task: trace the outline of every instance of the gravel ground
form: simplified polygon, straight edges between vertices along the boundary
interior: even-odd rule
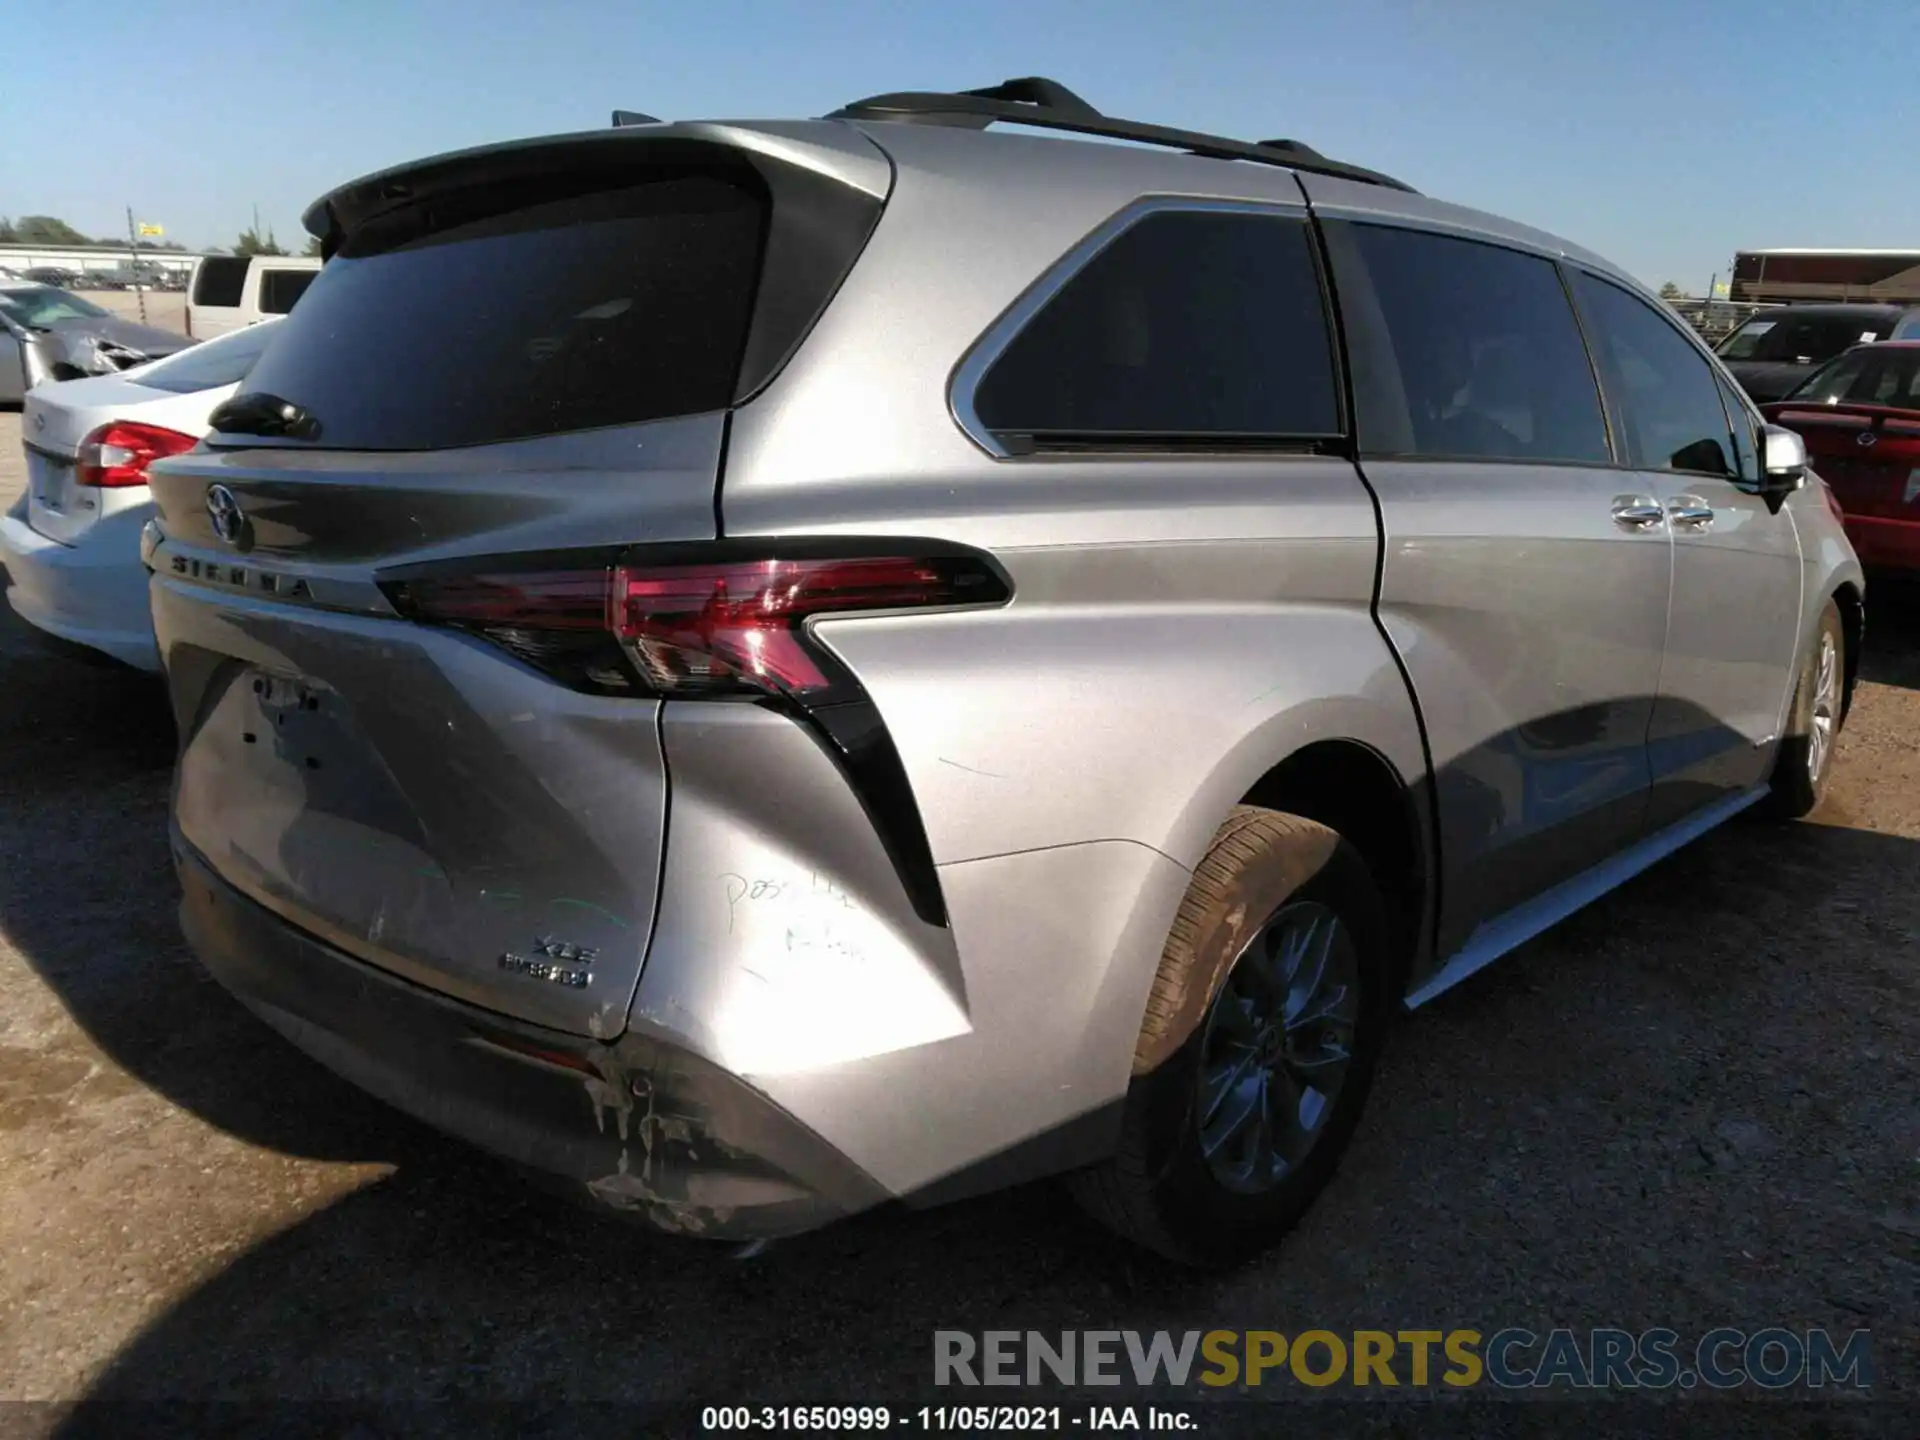
[[[0,606],[0,1400],[407,1400],[628,1401],[879,1400],[925,1391],[934,1329],[1381,1328],[1669,1326],[1690,1339],[1717,1325],[1873,1330],[1879,1399],[1823,1409],[1692,1401],[1684,1431],[1920,1434],[1920,963],[1920,601],[1877,590],[1866,680],[1840,752],[1834,794],[1815,824],[1737,823],[1707,838],[1421,1012],[1396,1037],[1357,1142],[1334,1185],[1282,1250],[1226,1278],[1175,1274],[1110,1245],[1045,1185],[923,1214],[876,1214],[746,1260],[632,1231],[529,1191],[496,1165],[368,1100],[279,1041],[203,975],[177,938],[163,825],[172,734],[157,684],[40,653]],[[1510,1403],[1465,1427],[1479,1433],[1539,1433],[1540,1407]],[[0,507],[18,485],[18,415],[0,415]],[[0,1427],[52,1428],[57,1410],[0,1406]],[[1619,1405],[1555,1405],[1562,1422],[1625,1413]],[[1382,1406],[1313,1411],[1322,1432]]]

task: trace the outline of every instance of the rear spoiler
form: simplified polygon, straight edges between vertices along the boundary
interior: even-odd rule
[[[551,178],[569,171],[617,171],[674,167],[747,166],[763,172],[800,169],[830,177],[883,201],[891,185],[891,165],[873,141],[838,123],[802,122],[789,123],[661,122],[637,112],[615,110],[610,128],[487,145],[413,161],[349,181],[315,201],[301,216],[306,230],[321,241],[321,259],[331,259],[346,235],[381,216],[441,193]]]

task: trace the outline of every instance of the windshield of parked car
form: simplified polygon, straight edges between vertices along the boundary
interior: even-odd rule
[[[1723,360],[1792,363],[1820,363],[1853,345],[1886,338],[1891,326],[1887,320],[1873,316],[1821,314],[1796,314],[1775,312],[1754,317],[1723,341],[1717,352]]]
[[[109,312],[64,290],[48,286],[27,286],[0,290],[0,311],[16,323],[30,328],[43,329],[59,321],[69,319],[106,317]]]
[[[1827,404],[1860,404],[1920,410],[1920,346],[1890,346],[1864,345],[1847,352],[1820,369],[1788,395],[1795,402]]]

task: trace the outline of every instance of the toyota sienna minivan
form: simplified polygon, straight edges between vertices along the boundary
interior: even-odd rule
[[[1322,1188],[1355,1129],[1390,1022],[1739,811],[1805,814],[1827,785],[1863,633],[1862,573],[1796,435],[1766,427],[1722,366],[1643,286],[1589,251],[1286,141],[1249,142],[1112,119],[1053,82],[1029,79],[970,93],[880,95],[815,121],[638,124],[445,154],[341,185],[306,213],[327,262],[199,449],[158,463],[144,553],[181,742],[171,816],[186,933],[210,970],[296,1045],[389,1102],[673,1233],[739,1241],[792,1233],[895,1199],[921,1205],[1058,1172],[1102,1222],[1168,1256],[1219,1263],[1272,1243]]]

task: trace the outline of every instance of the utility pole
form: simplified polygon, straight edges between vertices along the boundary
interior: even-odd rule
[[[134,286],[138,300],[141,324],[148,323],[145,289],[139,267],[139,258],[135,220],[130,205],[126,210],[129,240],[130,268],[132,269]]]

